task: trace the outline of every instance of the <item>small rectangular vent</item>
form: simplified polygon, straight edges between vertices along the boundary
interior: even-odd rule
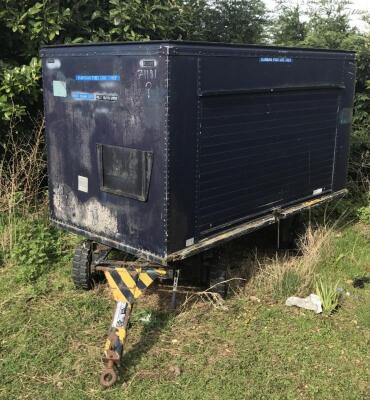
[[[152,168],[153,157],[153,153],[149,151],[145,151],[124,147],[99,144],[97,146],[99,163],[100,181],[100,190],[122,196],[136,199],[142,201],[146,201],[148,196],[149,187]]]

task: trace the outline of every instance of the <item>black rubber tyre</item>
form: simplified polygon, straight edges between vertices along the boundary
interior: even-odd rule
[[[226,298],[228,291],[228,284],[224,282],[227,278],[226,273],[226,269],[216,268],[211,268],[209,272],[209,287],[215,286],[209,291],[211,291],[217,293],[223,298]]]
[[[227,271],[220,259],[219,250],[215,250],[209,253],[209,251],[203,254],[203,266],[207,269],[208,275],[208,287],[211,288],[209,291],[219,294],[222,298],[226,298],[228,290],[228,283],[226,282],[227,278]]]
[[[297,248],[299,238],[304,232],[304,225],[301,214],[297,214],[286,219],[280,220],[280,249],[284,250],[295,249]]]
[[[76,288],[84,290],[90,290],[93,286],[93,282],[91,268],[92,259],[93,251],[93,246],[91,241],[84,241],[76,248],[72,264],[72,279]]]

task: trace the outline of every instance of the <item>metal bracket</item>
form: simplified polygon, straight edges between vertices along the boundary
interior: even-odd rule
[[[173,274],[173,285],[171,302],[171,306],[172,310],[175,310],[176,306],[176,297],[178,286],[178,282],[180,273],[180,269],[176,269]]]
[[[280,207],[276,207],[272,209],[272,214],[275,220],[275,221],[277,228],[277,232],[276,245],[277,249],[280,249],[280,221],[283,216],[282,211]]]
[[[151,265],[146,262],[121,262],[116,266],[109,263],[97,266],[96,269],[104,272],[106,278],[114,299],[116,302],[116,306],[111,326],[104,350],[104,355],[103,359],[105,366],[100,376],[100,383],[105,387],[110,387],[118,380],[118,368],[120,364],[126,340],[128,324],[129,320],[135,300],[144,294],[145,290],[158,278],[166,278],[169,274],[166,269]]]

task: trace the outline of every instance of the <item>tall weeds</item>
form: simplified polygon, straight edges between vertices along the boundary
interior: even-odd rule
[[[277,255],[273,258],[267,259],[257,260],[257,270],[248,285],[270,296],[275,299],[297,294],[307,295],[305,294],[314,287],[315,274],[318,266],[322,258],[329,250],[333,235],[334,227],[322,226],[315,228],[309,226],[304,235],[300,238],[298,246],[298,257],[287,254],[281,256]]]
[[[32,131],[26,134],[19,130],[16,120],[12,119],[9,124],[9,129],[6,136],[6,141],[1,146],[0,153],[1,157],[0,162],[0,251],[2,252],[11,250],[16,241],[17,231],[17,220],[27,217],[34,212],[42,199],[42,194],[44,187],[46,166],[44,150],[44,120],[41,115],[32,120],[33,124]]]
[[[2,147],[2,155],[0,163],[0,213],[4,213],[11,214],[18,210],[28,208],[35,205],[39,199],[45,176],[44,131],[44,119],[40,116],[33,121],[34,124],[32,133],[27,135],[18,131],[16,122],[11,121],[9,125],[9,130],[6,142]]]

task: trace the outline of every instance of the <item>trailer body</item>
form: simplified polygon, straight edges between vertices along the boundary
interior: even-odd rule
[[[117,248],[164,265],[274,221],[277,214],[284,216],[343,193],[346,182],[355,78],[354,52],[189,42],[161,42],[118,43],[60,46],[47,46],[41,49],[48,157],[48,174],[51,219],[55,224],[111,247]]]

